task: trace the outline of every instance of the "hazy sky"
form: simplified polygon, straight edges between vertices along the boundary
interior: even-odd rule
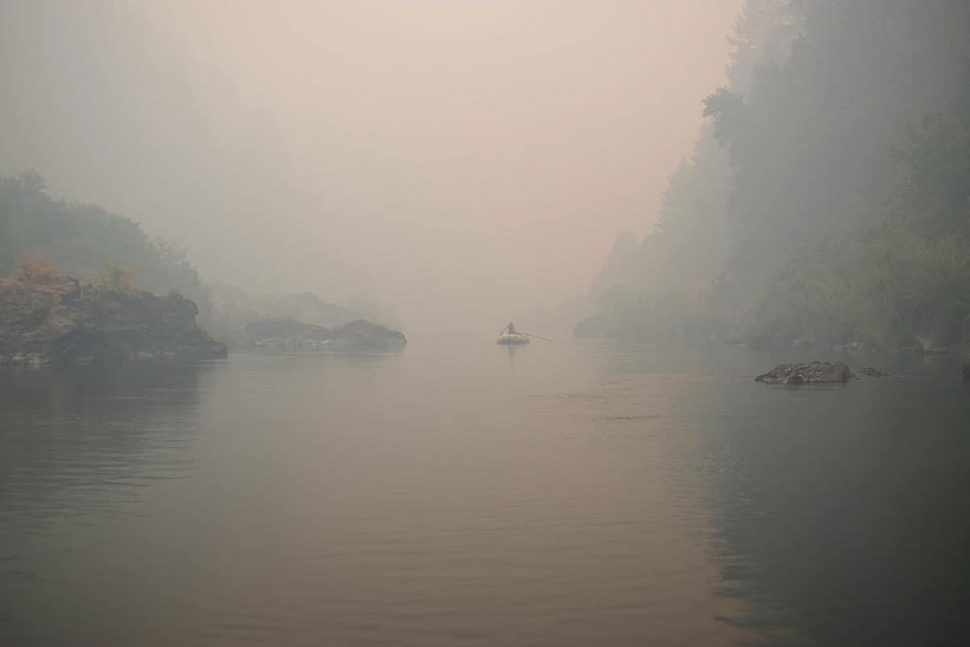
[[[337,301],[364,294],[394,305],[411,326],[431,318],[449,321],[474,316],[496,321],[583,294],[620,229],[645,233],[653,220],[665,181],[698,132],[702,97],[724,82],[729,33],[742,0],[601,1],[408,1],[284,2],[221,0],[140,3],[55,0],[0,0],[0,55],[6,90],[0,90],[0,171],[34,167],[47,177],[53,192],[70,199],[98,202],[185,246],[206,277],[263,290],[306,287]]]

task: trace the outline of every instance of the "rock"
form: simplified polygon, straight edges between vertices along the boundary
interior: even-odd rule
[[[849,367],[841,362],[827,362],[814,361],[805,363],[781,364],[777,366],[769,372],[757,377],[756,381],[768,383],[789,384],[838,383],[845,383],[853,376]]]
[[[399,350],[407,344],[406,338],[401,332],[390,330],[383,326],[366,320],[360,319],[338,327],[332,331],[333,344],[334,348],[350,350]]]
[[[275,349],[320,349],[329,348],[331,341],[331,332],[323,326],[301,322],[294,319],[262,319],[253,321],[246,325],[244,333],[247,342],[254,346]]]
[[[206,359],[226,356],[226,347],[214,341],[196,324],[197,308],[193,302],[178,295],[159,296],[136,290],[112,291],[81,283],[72,277],[55,276],[41,279],[0,281],[0,365],[57,365],[169,356],[181,359]]]
[[[210,300],[209,319],[226,338],[241,345],[256,345],[256,341],[245,331],[247,324],[257,321],[272,321],[289,320],[321,326],[329,329],[362,318],[361,313],[325,301],[316,295],[308,292],[282,295],[256,296],[237,286],[214,283],[209,283]],[[286,339],[279,337],[260,336],[256,339]]]
[[[874,377],[887,376],[888,373],[880,369],[872,367],[866,367],[861,370],[861,375]]]
[[[402,333],[388,329],[381,325],[362,319],[356,320],[330,330],[325,327],[288,318],[283,319],[263,319],[250,322],[245,328],[244,335],[247,342],[256,347],[277,350],[320,350],[329,349],[383,351],[403,348],[406,344],[406,339]]]
[[[270,297],[264,304],[264,312],[287,318],[331,328],[360,319],[362,315],[356,311],[326,302],[315,294],[308,292],[303,292]]]

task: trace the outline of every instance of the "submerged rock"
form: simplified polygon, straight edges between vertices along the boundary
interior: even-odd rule
[[[59,365],[77,363],[99,363],[148,358],[208,359],[226,356],[226,347],[214,341],[196,324],[197,308],[193,302],[178,295],[160,296],[137,290],[114,291],[90,285],[83,285],[76,279],[64,275],[30,280],[0,280],[0,365]]]
[[[389,329],[382,325],[361,319],[338,327],[332,331],[333,346],[338,349],[357,350],[398,350],[406,346],[407,342],[403,333]]]
[[[848,366],[840,362],[827,362],[813,361],[805,363],[780,364],[770,371],[755,378],[758,382],[785,384],[843,383],[854,377]]]
[[[880,369],[873,367],[866,367],[861,370],[861,375],[875,377],[887,376],[888,373]]]

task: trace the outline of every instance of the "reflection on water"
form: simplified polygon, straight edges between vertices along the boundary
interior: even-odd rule
[[[816,644],[953,644],[970,637],[970,622],[963,608],[970,595],[970,418],[970,395],[951,369],[941,376],[902,376],[861,381],[832,389],[781,389],[755,393],[756,401],[735,384],[709,391],[710,407],[700,435],[706,457],[694,463],[715,476],[723,589],[746,600],[749,613],[744,621],[773,639]],[[741,412],[743,425],[724,418]]]
[[[156,571],[181,568],[175,555],[165,547],[172,533],[150,537],[160,511],[152,506],[167,483],[184,477],[193,467],[192,447],[199,433],[197,383],[209,368],[203,365],[191,367],[153,366],[115,373],[20,370],[3,372],[0,382],[0,644],[69,643],[81,639],[123,641],[127,611],[146,615],[135,606],[150,601],[142,593]],[[161,547],[143,562],[138,562],[137,553],[150,541]]]
[[[194,418],[197,407],[196,384],[201,367],[167,367],[133,369],[112,375],[91,371],[64,373],[30,370],[4,372],[0,384],[0,481],[4,494],[0,509],[4,528],[35,525],[40,530],[56,519],[90,515],[97,510],[109,509],[114,502],[130,499],[156,479],[179,478],[192,460],[189,450],[198,430]]]
[[[953,377],[928,374],[866,380],[835,388],[774,388],[751,381],[769,359],[726,347],[677,350],[564,340],[515,348],[462,339],[426,341],[417,336],[404,353],[387,355],[244,355],[194,367],[147,367],[118,374],[15,372],[0,374],[0,643],[5,644],[584,644],[952,641],[968,629],[960,607],[967,591],[970,396]]]

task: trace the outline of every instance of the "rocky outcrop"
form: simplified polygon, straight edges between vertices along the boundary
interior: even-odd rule
[[[270,297],[264,302],[264,311],[278,316],[331,328],[351,322],[362,318],[362,314],[350,309],[325,301],[315,294],[308,292],[303,292]]]
[[[788,384],[845,383],[854,376],[848,366],[840,362],[827,362],[813,361],[804,363],[780,364],[770,371],[757,377],[756,381],[769,383]]]
[[[346,350],[383,351],[398,350],[406,346],[406,338],[402,333],[363,319],[356,320],[330,330],[325,327],[288,318],[281,319],[262,319],[250,322],[244,329],[245,344],[253,347],[274,350]]]
[[[177,295],[160,296],[137,290],[116,291],[83,284],[71,277],[56,276],[31,280],[0,280],[0,365],[58,365],[93,362],[99,363],[151,358],[204,359],[226,356],[226,347],[214,341],[195,323],[198,310],[194,302]]]
[[[362,313],[325,301],[313,293],[301,293],[276,296],[254,295],[239,287],[216,283],[210,285],[210,320],[231,342],[246,346],[252,346],[255,340],[245,329],[250,323],[288,320],[320,326],[330,329],[363,318]]]
[[[407,343],[405,336],[400,332],[389,329],[382,325],[361,319],[338,327],[332,330],[333,347],[337,349],[378,351],[397,350],[402,349]]]
[[[331,331],[322,326],[302,322],[294,319],[264,319],[253,321],[246,325],[244,332],[247,343],[252,346],[277,350],[318,350],[330,347],[332,340]]]

